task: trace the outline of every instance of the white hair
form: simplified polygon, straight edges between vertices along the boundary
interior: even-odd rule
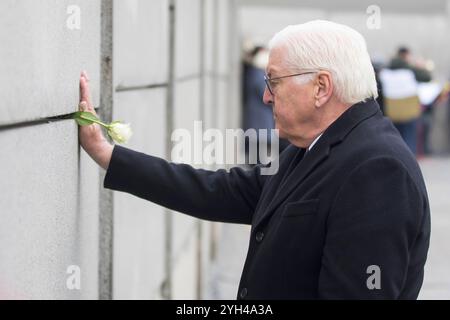
[[[281,47],[287,49],[286,67],[295,72],[300,72],[305,69],[317,69],[330,71],[332,77],[336,96],[339,101],[343,103],[353,104],[371,98],[376,98],[378,94],[375,73],[367,49],[366,43],[362,35],[355,30],[347,26],[329,21],[317,20],[301,24],[288,26],[273,37],[269,44],[269,50]]]

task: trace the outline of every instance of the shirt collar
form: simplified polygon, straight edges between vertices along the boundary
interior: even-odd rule
[[[314,145],[315,143],[316,145],[316,143],[323,134],[322,132],[311,144],[308,148],[308,151],[310,151]]]

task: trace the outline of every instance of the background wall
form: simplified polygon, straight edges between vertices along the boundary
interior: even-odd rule
[[[204,128],[238,126],[240,105],[228,106],[233,100],[237,101],[237,90],[229,91],[231,77],[238,75],[238,62],[231,66],[233,57],[240,57],[230,53],[230,12],[233,1],[182,0],[174,1],[116,0],[114,20],[114,82],[115,86],[114,117],[124,119],[132,123],[136,132],[129,148],[167,158],[167,142],[173,129],[188,129],[193,136],[194,121],[203,121]],[[209,277],[212,261],[211,256],[214,249],[214,229],[219,227],[207,222],[201,222],[189,216],[174,213],[142,200],[122,194],[116,194],[114,201],[114,298],[157,298],[193,299],[208,296],[210,286]]]
[[[329,20],[348,25],[358,31],[365,37],[370,54],[377,59],[383,58],[388,61],[396,51],[400,45],[406,45],[410,47],[414,54],[434,61],[436,65],[435,75],[440,78],[448,79],[450,75],[450,45],[447,40],[450,29],[450,5],[448,0],[396,2],[381,0],[375,2],[343,0],[337,1],[299,1],[241,0],[242,4],[239,11],[239,19],[242,29],[242,39],[252,39],[257,42],[265,43],[276,33],[288,25],[303,23],[311,20],[322,19]],[[377,5],[380,9],[380,29],[369,29],[366,22],[373,11],[367,12],[368,5]]]

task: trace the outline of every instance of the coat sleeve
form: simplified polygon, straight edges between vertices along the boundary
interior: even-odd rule
[[[426,192],[421,192],[403,165],[395,159],[381,158],[369,160],[352,171],[336,196],[329,214],[319,282],[319,297],[323,299],[397,299],[402,297],[401,293],[405,286],[410,265],[414,265],[414,278],[419,290],[423,279],[423,266],[426,260],[427,246],[422,246],[415,261],[411,261],[411,252],[429,213]]]
[[[212,171],[195,169],[189,165],[170,163],[162,159],[141,153],[116,145],[104,180],[104,187],[110,189],[126,192],[166,207],[201,219],[224,222],[250,224],[254,210],[259,199],[264,182],[264,176],[260,174],[260,166],[248,171],[238,168],[233,168],[228,172],[224,170]]]

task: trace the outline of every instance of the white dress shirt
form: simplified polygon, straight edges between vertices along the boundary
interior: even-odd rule
[[[308,151],[310,151],[314,145],[315,143],[316,145],[316,143],[323,134],[322,132],[311,144],[308,148]]]

